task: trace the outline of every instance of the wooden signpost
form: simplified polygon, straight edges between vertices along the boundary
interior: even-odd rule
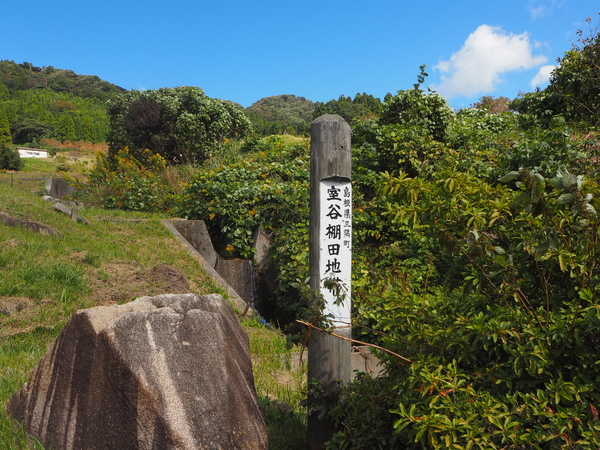
[[[351,129],[343,118],[337,115],[325,115],[316,119],[311,125],[310,252],[310,288],[321,295],[325,301],[325,315],[330,315],[335,334],[351,338],[350,320],[351,300],[352,198],[351,175]],[[308,379],[310,384],[316,381],[322,386],[325,395],[333,394],[339,387],[339,383],[345,384],[351,380],[351,346],[350,342],[313,329],[308,353]],[[308,448],[321,449],[334,432],[330,424],[318,417],[318,413],[308,413]]]

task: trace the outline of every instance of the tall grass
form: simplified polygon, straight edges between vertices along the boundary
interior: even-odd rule
[[[269,448],[275,450],[293,450],[306,448],[306,407],[301,404],[306,397],[307,383],[306,364],[300,365],[291,362],[291,350],[286,348],[286,341],[284,337],[268,329],[255,320],[244,321],[249,337],[255,383],[269,436]]]

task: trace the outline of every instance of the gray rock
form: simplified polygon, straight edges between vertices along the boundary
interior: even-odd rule
[[[266,310],[271,307],[262,299],[270,299],[274,297],[278,286],[277,282],[278,274],[276,267],[269,264],[270,251],[273,240],[272,234],[259,227],[254,234],[254,244],[255,252],[253,258],[255,269],[255,280],[256,289],[254,306],[259,310]]]
[[[50,178],[46,180],[45,189],[49,196],[54,197],[60,198],[72,195],[75,191],[75,188],[67,183],[63,178]]]
[[[69,216],[71,216],[72,212],[72,210],[60,202],[57,202],[53,204],[53,209],[54,209],[65,214]]]
[[[217,266],[217,271],[222,278],[235,290],[245,302],[253,306],[255,303],[255,275],[252,261],[243,259],[236,259],[226,260],[220,259]]]
[[[247,337],[229,304],[218,295],[173,294],[140,298],[129,304],[93,308],[76,312],[34,371],[30,381],[10,399],[8,413],[24,424],[25,430],[47,446],[60,449],[267,449],[267,435],[258,404],[253,379]]]
[[[254,263],[260,272],[265,266],[268,259],[269,254],[269,250],[273,240],[271,234],[267,233],[264,229],[259,227],[254,234],[254,244],[255,252],[253,256]]]
[[[352,379],[353,379],[360,373],[367,374],[373,378],[377,378],[385,375],[385,367],[378,357],[372,353],[368,346],[352,346],[350,355]],[[289,363],[292,369],[298,370],[302,365],[307,364],[308,355],[311,350],[305,350],[302,352],[295,352],[282,358],[282,363]]]
[[[214,248],[208,231],[205,222],[201,220],[173,220],[172,223],[176,229],[200,254],[213,268],[216,267],[217,263],[219,257]]]
[[[68,200],[63,200],[65,199],[61,200],[61,203],[69,208],[75,208],[75,207],[79,208],[79,206],[76,202]]]
[[[89,225],[89,221],[78,214],[80,208],[75,204],[71,202],[73,204],[72,209],[67,206],[62,202],[59,201],[53,204],[53,209],[63,213],[71,217],[72,221],[85,224],[85,225]]]
[[[254,315],[254,312],[249,306],[240,296],[207,261],[183,236],[173,225],[171,220],[162,220],[161,222],[187,249],[193,258],[197,259],[205,271],[217,285],[223,287],[228,296],[228,300],[233,303],[236,308],[245,315]]]
[[[79,215],[79,211],[80,207],[78,205],[74,204],[72,207],[71,212],[71,217],[72,221],[79,223],[82,223],[86,225],[89,225],[89,221],[83,217]]]
[[[60,232],[51,228],[34,221],[19,219],[12,217],[7,214],[0,212],[0,223],[3,223],[9,226],[20,227],[49,236],[62,236]]]
[[[75,205],[76,206],[72,206],[71,213],[71,217],[72,221],[77,222],[79,217],[78,214],[79,208]]]

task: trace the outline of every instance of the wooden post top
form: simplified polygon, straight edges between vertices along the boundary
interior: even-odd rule
[[[351,180],[351,129],[347,122],[339,115],[326,114],[318,118],[311,123],[311,173],[315,181],[334,178],[347,180]]]

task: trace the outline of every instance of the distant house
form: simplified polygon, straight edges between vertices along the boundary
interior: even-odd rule
[[[17,147],[17,149],[21,158],[48,158],[48,152],[45,150],[30,148],[21,147]]]

